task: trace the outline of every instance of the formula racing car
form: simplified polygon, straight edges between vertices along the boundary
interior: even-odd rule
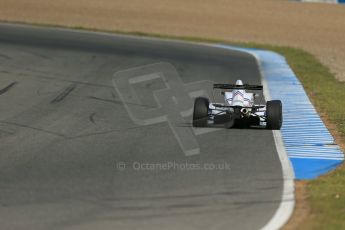
[[[224,124],[226,128],[239,127],[249,127],[254,126],[258,127],[263,126],[268,129],[277,130],[281,128],[283,119],[282,116],[282,104],[280,100],[275,100],[267,101],[265,105],[263,102],[262,85],[253,85],[243,84],[242,80],[237,80],[235,84],[213,84],[213,91],[220,90],[220,96],[224,102],[220,103],[210,103],[208,98],[202,97],[197,97],[194,102],[193,121],[193,127],[205,127],[209,124]],[[255,104],[258,100],[262,104]],[[213,92],[213,100],[214,100],[215,96]]]

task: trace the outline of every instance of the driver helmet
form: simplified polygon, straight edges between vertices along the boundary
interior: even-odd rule
[[[236,82],[236,86],[243,86],[243,84],[242,80],[237,80]]]

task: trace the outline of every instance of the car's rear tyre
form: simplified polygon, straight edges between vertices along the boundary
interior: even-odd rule
[[[208,117],[209,101],[207,98],[201,97],[197,97],[199,98],[196,98],[194,103],[193,120],[193,126],[196,127],[203,127],[207,126]]]
[[[266,104],[266,127],[269,129],[276,130],[280,130],[283,121],[282,112],[282,104],[280,100],[271,100],[273,101],[268,101]]]

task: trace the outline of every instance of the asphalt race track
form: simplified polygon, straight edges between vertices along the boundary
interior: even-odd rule
[[[240,78],[245,82],[255,84],[260,82],[259,70],[254,58],[247,54],[195,44],[94,33],[78,32],[68,30],[0,24],[0,229],[217,229],[260,229],[271,219],[280,204],[283,182],[281,166],[271,131],[263,129],[242,129],[204,128],[196,131],[191,128],[191,117],[184,110],[191,108],[192,99],[187,96],[192,90],[208,92],[212,82],[231,83]],[[123,88],[119,79],[125,82],[131,78],[130,89]],[[132,92],[127,99],[121,93]],[[202,168],[206,166],[222,166],[218,168]],[[159,169],[164,164],[170,167]],[[192,165],[200,168],[188,168]]]

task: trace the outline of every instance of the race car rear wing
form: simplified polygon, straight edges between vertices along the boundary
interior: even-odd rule
[[[261,85],[253,85],[245,84],[241,86],[233,84],[213,84],[213,88],[216,89],[214,88],[221,89],[234,89],[251,90],[263,90],[263,86]]]
[[[236,106],[226,105],[218,103],[212,103],[214,107],[219,108],[244,108],[257,109],[264,108],[266,107],[265,105],[261,105],[245,106]]]

